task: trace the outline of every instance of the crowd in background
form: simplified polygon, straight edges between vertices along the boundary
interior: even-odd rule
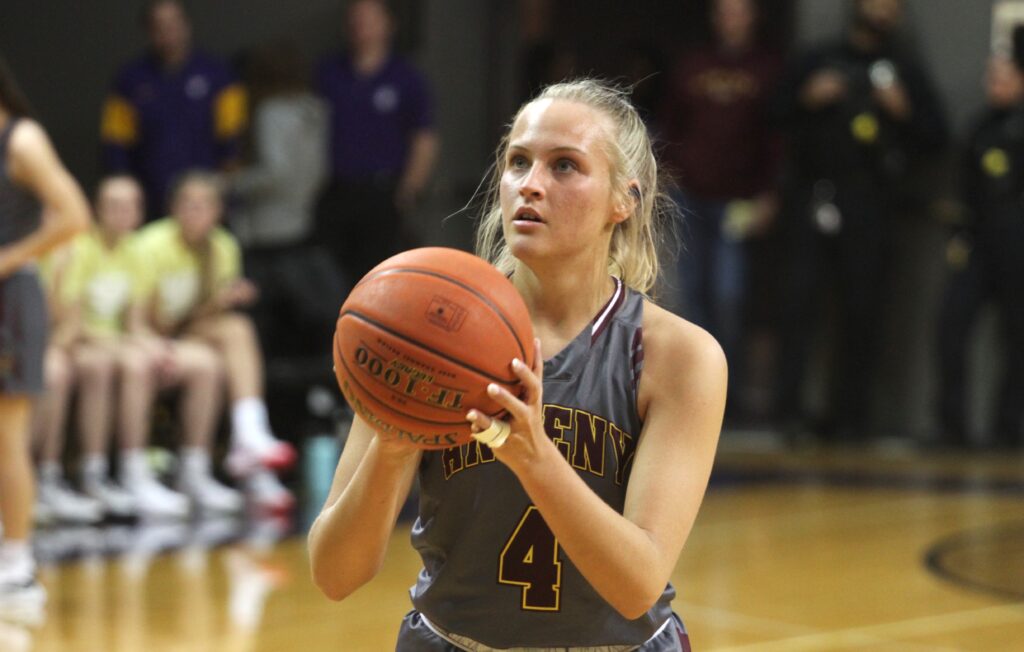
[[[423,75],[392,48],[394,21],[386,2],[357,0],[346,7],[346,49],[310,65],[291,42],[268,43],[245,53],[231,66],[195,46],[186,7],[177,0],[148,2],[142,17],[150,50],[118,71],[103,109],[100,130],[105,177],[94,192],[94,227],[42,264],[54,330],[46,356],[46,394],[38,403],[34,429],[39,473],[38,518],[86,522],[138,513],[182,519],[192,510],[289,509],[294,499],[275,474],[295,462],[298,432],[274,432],[267,408],[264,358],[312,361],[302,386],[330,381],[330,332],[347,289],[374,265],[395,252],[421,244],[414,215],[432,174],[438,147],[430,87]],[[894,251],[890,236],[894,224],[922,211],[933,197],[920,181],[930,163],[951,150],[942,105],[925,67],[901,40],[902,0],[851,0],[850,20],[840,38],[790,55],[760,40],[758,0],[714,0],[709,3],[709,39],[670,58],[637,51],[637,95],[676,187],[681,246],[668,303],[717,337],[730,360],[729,424],[771,424],[797,444],[815,440],[865,444],[872,436],[867,418]],[[935,404],[941,428],[931,443],[957,447],[970,445],[966,393],[969,332],[984,304],[995,303],[1004,326],[1004,379],[985,446],[1020,447],[1024,413],[1024,243],[1024,63],[1019,51],[993,54],[986,76],[984,106],[958,161],[963,191],[947,250],[948,284],[936,324],[941,376]],[[145,452],[154,431],[154,405],[168,405],[166,389],[177,404],[178,471],[173,489],[157,481]],[[571,53],[555,48],[535,51],[527,62],[532,83],[575,73]],[[77,432],[75,473],[66,472],[65,432]],[[223,457],[216,444],[223,411],[231,433]],[[826,390],[815,406],[806,399],[811,378]],[[767,398],[754,394],[757,379],[771,391]],[[116,442],[115,474],[108,465],[111,442]]]
[[[295,46],[287,42],[270,43],[243,54],[234,67],[195,46],[187,8],[177,0],[147,2],[140,19],[150,48],[117,72],[104,105],[100,130],[105,175],[95,192],[93,228],[41,262],[54,332],[46,356],[46,389],[36,411],[35,430],[39,476],[36,517],[41,522],[96,523],[108,517],[188,518],[192,514],[290,510],[295,499],[275,474],[295,464],[298,431],[275,436],[267,408],[264,355],[312,359],[314,371],[300,383],[330,379],[330,333],[347,288],[380,260],[415,243],[401,216],[415,205],[430,175],[436,148],[429,90],[420,72],[391,52],[392,17],[385,3],[369,0],[351,3],[346,12],[347,51],[323,58],[313,75]],[[155,432],[154,409],[174,399],[179,407],[168,420],[177,450],[173,487],[161,482],[146,451]],[[65,432],[78,434],[72,472],[66,471]],[[231,433],[222,455],[216,446],[223,413]]]

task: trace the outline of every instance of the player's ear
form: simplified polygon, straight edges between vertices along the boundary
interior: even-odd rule
[[[627,185],[627,192],[621,195],[619,200],[616,204],[612,217],[613,223],[621,223],[633,215],[640,203],[642,197],[638,181],[634,179],[629,181]]]

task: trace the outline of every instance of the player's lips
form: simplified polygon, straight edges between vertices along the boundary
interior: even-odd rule
[[[515,213],[513,217],[513,222],[540,223],[545,223],[538,212],[531,208],[527,207],[520,207]]]

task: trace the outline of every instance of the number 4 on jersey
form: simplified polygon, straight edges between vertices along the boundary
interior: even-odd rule
[[[505,545],[499,561],[499,583],[522,587],[522,606],[523,610],[558,611],[560,607],[561,563],[558,559],[559,544],[536,507],[531,505],[526,511]]]

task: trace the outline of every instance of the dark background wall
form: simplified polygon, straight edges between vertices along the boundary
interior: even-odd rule
[[[486,0],[398,0],[394,3],[400,26],[400,45],[427,73],[434,85],[442,152],[431,195],[421,217],[423,234],[432,243],[468,246],[473,224],[467,213],[457,212],[469,199],[490,160],[499,133],[526,92],[525,57],[540,40],[572,52],[575,72],[628,76],[636,71],[628,54],[636,44],[651,46],[666,55],[701,35],[707,0]],[[29,0],[3,0],[0,44],[70,169],[90,190],[99,175],[97,129],[103,96],[117,65],[141,51],[144,40],[137,18],[143,0],[92,0],[78,3]],[[927,220],[908,221],[897,230],[900,254],[890,300],[897,307],[887,327],[886,366],[880,374],[877,422],[883,431],[925,433],[932,425],[930,402],[934,387],[931,323],[942,278],[943,227]],[[947,106],[958,136],[981,101],[980,77],[988,50],[992,0],[908,0],[911,26],[908,32],[924,57]],[[341,46],[342,1],[338,0],[235,0],[197,1],[188,2],[198,44],[229,59],[247,47],[282,36],[296,39],[311,57]],[[838,34],[847,16],[848,0],[768,0],[769,31],[782,46],[796,47]],[[982,354],[975,375],[991,379],[994,356],[990,328],[977,344]],[[989,388],[982,382],[974,400],[984,416]]]

